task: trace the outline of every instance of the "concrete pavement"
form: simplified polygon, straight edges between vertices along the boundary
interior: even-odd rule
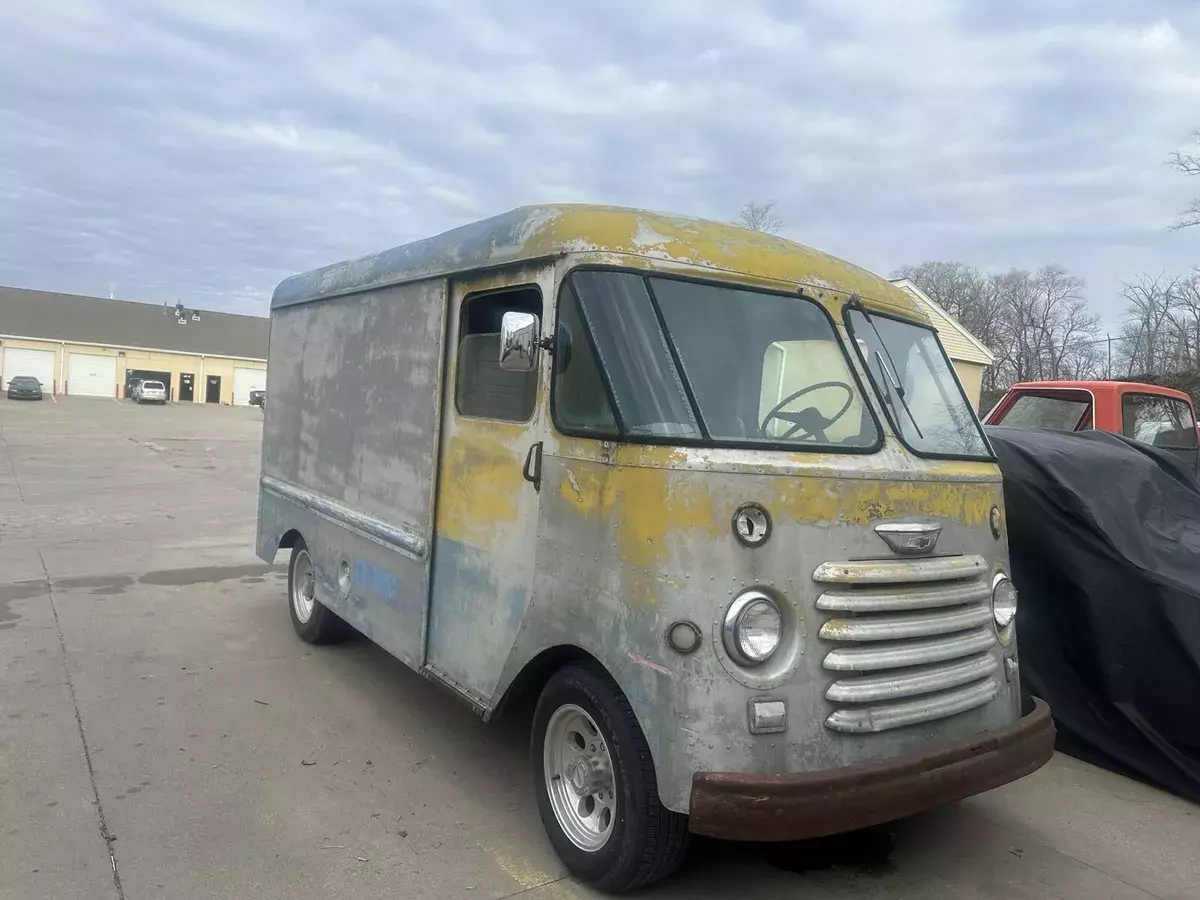
[[[486,726],[456,700],[368,643],[311,648],[293,636],[286,609],[282,568],[264,566],[252,555],[261,417],[259,410],[184,406],[142,407],[113,401],[60,398],[57,403],[0,405],[0,898],[287,898],[331,894],[342,900],[361,898],[579,898],[593,895],[568,879],[542,834],[527,770],[527,718],[519,712]],[[1042,771],[1014,785],[895,825],[824,841],[769,847],[702,842],[681,875],[652,893],[659,897],[987,898],[1200,899],[1200,808],[1061,755]]]

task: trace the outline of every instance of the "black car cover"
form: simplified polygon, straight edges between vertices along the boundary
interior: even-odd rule
[[[998,427],[987,430],[1002,469],[1013,580],[1019,592],[1018,639],[1020,670],[1025,689],[1049,702],[1057,725],[1059,750],[1200,803],[1200,482],[1168,453],[1104,432],[1067,433]]]

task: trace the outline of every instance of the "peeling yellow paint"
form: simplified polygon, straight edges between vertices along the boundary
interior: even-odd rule
[[[815,524],[845,523],[863,525],[882,519],[919,515],[946,519],[975,527],[986,522],[992,505],[1000,501],[999,486],[987,483],[875,481],[797,477],[779,480],[775,496],[770,500],[761,500],[773,513],[777,509],[795,520]]]
[[[518,499],[527,486],[522,476],[520,454],[507,446],[508,441],[525,439],[526,426],[478,420],[464,420],[457,431],[447,437],[439,475],[436,514],[436,525],[438,534],[482,548],[488,547],[499,523],[516,521],[519,512]]]
[[[839,308],[850,292],[923,321],[928,318],[909,294],[883,278],[843,260],[786,239],[724,223],[629,209],[583,205],[562,205],[527,238],[522,250],[530,257],[564,252],[618,254],[708,269],[717,273],[736,274],[760,282],[770,282],[793,289],[799,284],[831,310]]]
[[[681,537],[710,536],[719,530],[709,491],[702,483],[670,477],[670,470],[587,464],[573,468],[574,483],[564,474],[558,491],[571,508],[586,516],[598,516],[615,524],[623,563],[640,568],[651,566],[669,550],[668,538],[673,535]]]
[[[737,504],[749,498],[762,502],[773,516],[813,525],[849,524],[866,526],[878,520],[906,516],[930,516],[977,528],[987,522],[991,506],[1001,502],[1000,485],[986,482],[871,480],[797,475],[764,477],[750,474],[731,477],[714,477],[698,471],[616,464],[582,463],[572,466],[557,488],[562,499],[582,516],[600,516],[616,528],[623,563],[641,569],[653,567],[667,555],[699,539],[710,539],[723,533]]]

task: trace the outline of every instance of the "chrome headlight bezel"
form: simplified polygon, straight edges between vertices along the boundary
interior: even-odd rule
[[[783,617],[778,603],[772,596],[761,590],[753,589],[744,592],[735,599],[727,611],[723,622],[722,633],[724,647],[730,658],[739,665],[751,668],[761,665],[769,660],[781,646],[783,637]],[[759,614],[774,615],[774,638],[768,649],[755,650],[746,639],[750,616]]]
[[[992,584],[991,603],[993,619],[998,629],[1004,630],[1010,628],[1015,621],[1018,611],[1018,594],[1010,578],[1004,572],[999,572],[994,576]]]

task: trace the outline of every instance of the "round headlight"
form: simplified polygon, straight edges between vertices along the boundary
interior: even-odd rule
[[[993,580],[992,607],[994,619],[998,627],[1005,628],[1011,624],[1016,616],[1018,603],[1016,590],[1009,578],[1002,574],[997,574]]]
[[[772,598],[761,591],[751,590],[740,595],[731,605],[726,615],[723,630],[723,642],[728,653],[736,662],[746,666],[757,666],[769,659],[779,647],[782,629],[782,619],[778,606]]]

